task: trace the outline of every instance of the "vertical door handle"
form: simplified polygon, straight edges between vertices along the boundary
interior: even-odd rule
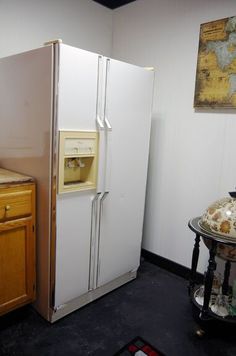
[[[109,89],[108,84],[109,80],[110,64],[110,60],[108,57],[106,60],[106,71],[105,90],[105,94],[104,115],[105,131],[106,135],[106,159],[105,180],[105,187],[104,189],[107,194],[109,191],[110,180],[111,166],[111,136],[112,126],[108,118],[108,105]]]
[[[105,161],[106,157],[105,140],[105,131],[103,115],[104,89],[105,85],[104,84],[104,76],[105,72],[103,66],[104,68],[104,61],[103,57],[99,55],[98,57],[97,80],[97,92],[96,115],[96,122],[99,133],[99,150],[98,148],[99,156],[98,162],[97,181],[97,192],[98,192],[102,193],[104,188],[105,173]]]
[[[101,201],[101,206],[103,202],[109,193],[109,191],[105,191],[102,196]]]
[[[99,115],[97,113],[96,120],[99,130],[104,130],[104,125]]]
[[[97,242],[98,240],[97,249],[97,262],[96,277],[96,281],[95,288],[99,287],[98,286],[98,284],[100,269],[100,248],[101,230],[101,225],[102,213],[102,209],[103,203],[105,199],[109,193],[110,192],[104,192],[100,197],[100,203],[98,215],[99,215],[98,220],[98,228],[97,226],[98,235],[97,235],[98,237]]]
[[[91,220],[90,241],[90,247],[89,268],[89,275],[88,286],[88,290],[92,290],[94,288],[94,284],[96,279],[95,272],[95,265],[96,261],[95,256],[97,252],[96,251],[97,230],[98,228],[97,223],[98,225],[98,219],[97,202],[101,194],[99,191],[94,197],[92,201]]]
[[[107,113],[108,97],[108,90],[107,92],[108,86],[108,81],[110,66],[110,60],[108,57],[106,60],[106,69],[105,86],[104,103],[104,121],[108,129],[111,129],[111,126],[109,121],[107,117]]]
[[[96,122],[99,130],[103,130],[104,129],[104,125],[103,121],[101,117],[102,109],[102,80],[103,72],[102,60],[103,60],[102,56],[99,55],[98,58],[98,66],[97,73],[98,71],[97,82],[97,94],[96,113]]]
[[[104,123],[105,121],[106,128],[108,131],[112,131],[112,127],[107,117],[105,115]]]

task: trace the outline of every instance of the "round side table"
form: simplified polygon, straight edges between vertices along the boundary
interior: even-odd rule
[[[225,238],[219,235],[208,232],[202,229],[199,224],[200,218],[201,217],[197,217],[190,220],[188,224],[189,228],[195,233],[195,243],[193,248],[191,268],[189,283],[189,293],[192,300],[194,304],[198,307],[199,311],[199,318],[202,320],[216,319],[232,323],[236,323],[236,316],[229,315],[225,316],[220,316],[212,311],[210,307],[210,302],[212,294],[212,288],[214,276],[214,271],[216,270],[217,264],[215,259],[216,255],[220,258],[225,260],[225,265],[224,276],[222,286],[222,295],[229,295],[229,279],[231,266],[231,262],[236,262],[233,258],[228,257],[224,258],[217,253],[219,246],[223,247],[222,245],[231,247],[231,250],[235,248],[236,250],[236,240]],[[200,241],[202,237],[209,250],[209,257],[207,270],[205,274],[204,283],[204,287],[203,306],[196,302],[195,294],[199,287],[196,282],[197,272],[197,268],[200,250]]]

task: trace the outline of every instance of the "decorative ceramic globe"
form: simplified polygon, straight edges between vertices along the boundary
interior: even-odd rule
[[[220,237],[227,242],[228,241],[236,241],[236,193],[232,192],[230,197],[226,197],[219,200],[210,205],[202,216],[199,222],[200,227],[204,230]],[[232,246],[228,246],[224,244],[217,244],[217,255],[221,258],[236,262],[236,247]],[[211,245],[211,241],[205,238],[204,242],[209,249]]]

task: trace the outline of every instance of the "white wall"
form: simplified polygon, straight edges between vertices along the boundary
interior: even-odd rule
[[[236,186],[236,110],[204,110],[194,111],[193,105],[194,88],[200,24],[209,21],[236,15],[236,0],[138,0],[128,5],[117,9],[113,15],[113,57],[143,66],[154,66],[156,71],[156,78],[154,98],[154,108],[152,125],[150,158],[143,247],[150,251],[181,264],[190,267],[194,235],[187,227],[188,219],[200,215],[209,203],[225,195]],[[200,257],[200,269],[202,272],[207,260],[207,251],[204,247]]]
[[[63,43],[110,56],[112,43],[112,11],[90,0],[0,0],[0,57],[2,57],[34,48],[42,46],[45,41],[57,38],[61,38]]]

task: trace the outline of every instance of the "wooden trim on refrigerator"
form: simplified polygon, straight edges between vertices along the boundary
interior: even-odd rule
[[[58,155],[58,122],[57,118],[58,112],[58,93],[59,69],[60,43],[54,43],[53,46],[53,93],[52,124],[51,131],[52,135],[51,144],[51,199],[50,203],[51,207],[50,212],[51,212],[50,221],[50,281],[49,296],[49,300],[50,316],[54,308],[55,300],[55,276],[56,272],[55,268],[56,264],[56,208],[57,186],[57,177]]]

